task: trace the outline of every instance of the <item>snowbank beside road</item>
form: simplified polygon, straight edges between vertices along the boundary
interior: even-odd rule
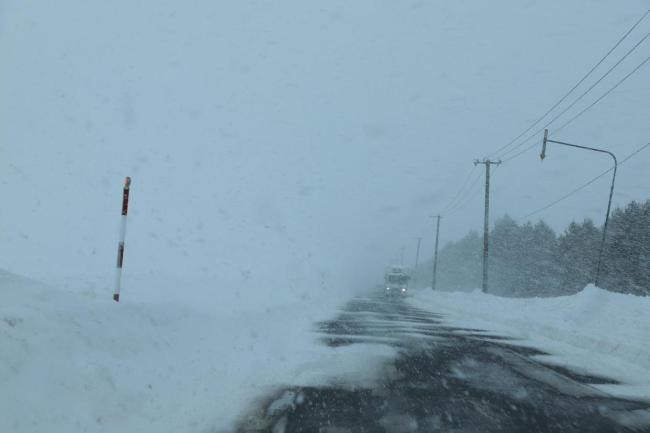
[[[458,326],[480,328],[518,339],[518,344],[530,345],[549,353],[538,357],[541,361],[569,367],[579,372],[609,377],[620,381],[621,385],[595,385],[600,389],[618,396],[650,400],[650,305],[650,298],[609,292],[590,285],[576,295],[548,298],[507,298],[484,294],[478,290],[470,293],[432,291],[428,289],[413,291],[413,297],[408,301],[415,306],[444,314],[448,322]]]
[[[338,366],[343,370],[355,370],[362,357],[344,350],[335,351],[316,343],[311,323],[333,316],[341,299],[321,298],[290,304],[278,301],[270,306],[254,301],[252,293],[240,295],[247,308],[228,305],[219,297],[202,298],[202,308],[176,303],[132,302],[127,295],[121,304],[113,303],[108,291],[100,296],[92,291],[71,292],[49,287],[0,271],[0,378],[0,431],[5,432],[205,432],[224,431],[256,396],[263,394],[276,386],[296,383],[296,371],[302,381],[326,380],[322,375]]]

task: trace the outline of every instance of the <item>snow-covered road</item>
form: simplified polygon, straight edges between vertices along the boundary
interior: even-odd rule
[[[398,352],[396,357],[383,358],[373,379],[364,381],[335,379],[324,385],[286,387],[261,398],[256,406],[242,416],[237,432],[437,432],[548,432],[612,432],[645,431],[641,423],[648,413],[649,404],[614,397],[596,388],[595,384],[616,383],[612,379],[588,375],[538,361],[541,350],[516,344],[513,340],[477,329],[450,326],[442,315],[419,309],[400,299],[388,300],[380,297],[354,299],[346,305],[335,319],[319,323],[316,328],[322,342],[334,350],[355,345],[373,347],[385,344]]]

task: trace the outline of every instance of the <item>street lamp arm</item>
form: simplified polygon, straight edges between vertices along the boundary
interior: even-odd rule
[[[613,158],[615,166],[617,166],[617,158],[612,152],[602,149],[579,145],[563,142],[554,140],[546,139],[546,142],[564,145],[566,146],[594,151],[608,154],[609,155]]]

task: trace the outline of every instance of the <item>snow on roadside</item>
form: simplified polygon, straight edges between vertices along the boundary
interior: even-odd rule
[[[212,297],[213,313],[205,297],[202,309],[177,303],[131,302],[113,303],[108,292],[99,296],[82,292],[76,293],[46,286],[0,271],[0,291],[3,297],[0,311],[0,432],[28,432],[210,432],[226,430],[255,398],[281,385],[328,380],[323,374],[340,369],[349,373],[362,368],[364,356],[344,350],[335,351],[317,343],[312,330],[312,322],[332,317],[339,303],[332,299],[312,299],[307,302],[281,303],[241,311],[220,305],[219,297]]]
[[[445,320],[454,325],[483,329],[519,339],[516,344],[531,345],[550,354],[537,357],[545,362],[569,367],[579,372],[609,377],[622,383],[617,385],[595,385],[596,387],[613,395],[650,401],[650,305],[650,298],[609,292],[591,285],[575,295],[549,298],[507,298],[484,294],[479,289],[472,292],[448,292],[426,289],[414,291],[409,301],[412,305],[447,315]]]

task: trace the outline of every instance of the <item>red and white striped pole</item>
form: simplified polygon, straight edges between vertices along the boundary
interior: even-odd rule
[[[120,229],[120,239],[118,247],[117,264],[115,283],[113,298],[114,301],[119,302],[122,274],[123,261],[124,257],[125,240],[129,193],[131,181],[131,177],[127,177],[126,176],[123,191],[122,207]]]

